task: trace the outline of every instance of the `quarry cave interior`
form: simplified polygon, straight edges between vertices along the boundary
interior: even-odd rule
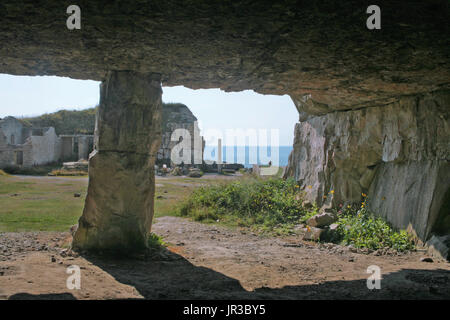
[[[249,90],[264,94],[289,95],[298,111],[293,148],[284,177],[294,177],[309,199],[323,208],[360,202],[364,193],[371,197],[370,208],[397,228],[406,229],[424,243],[434,236],[450,235],[450,44],[449,3],[445,0],[423,1],[377,1],[382,10],[382,29],[374,30],[365,29],[367,1],[261,1],[177,1],[157,2],[127,1],[126,5],[117,1],[76,1],[82,9],[82,25],[80,30],[68,30],[65,25],[65,8],[53,2],[18,0],[4,0],[0,5],[0,44],[0,73],[15,75],[52,75],[101,81],[97,131],[93,143],[95,151],[89,157],[89,184],[85,206],[73,239],[73,248],[80,251],[110,250],[124,252],[145,249],[151,229],[154,211],[155,181],[154,165],[161,140],[162,86],[183,86],[194,89],[219,88],[227,92]]]

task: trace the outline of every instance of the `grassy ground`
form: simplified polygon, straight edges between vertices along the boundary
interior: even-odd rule
[[[0,174],[0,232],[37,231],[66,231],[77,222],[82,213],[88,182],[86,178],[78,177],[29,177]],[[175,209],[178,203],[187,198],[196,186],[219,182],[215,179],[201,179],[178,177],[172,177],[168,179],[157,179],[156,183],[155,208],[155,217],[176,214]],[[82,197],[74,197],[74,193],[79,193]]]
[[[0,176],[0,232],[13,231],[65,231],[69,229],[71,225],[76,223],[82,211],[87,185],[87,181],[83,179],[72,178],[72,179],[65,178],[60,180],[45,177],[39,178],[26,178],[11,176]],[[74,197],[74,193],[80,193],[82,197]]]

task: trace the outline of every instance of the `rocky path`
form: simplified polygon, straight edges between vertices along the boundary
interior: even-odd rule
[[[450,264],[446,262],[421,262],[424,253],[417,252],[401,255],[388,255],[380,256],[356,253],[350,248],[328,244],[318,244],[300,241],[295,237],[276,238],[261,237],[244,230],[232,230],[212,225],[206,225],[174,217],[162,217],[157,219],[153,231],[163,236],[169,248],[146,259],[131,259],[121,260],[91,256],[78,256],[63,248],[70,242],[70,233],[0,233],[0,298],[7,299],[41,298],[48,299],[112,299],[137,298],[160,299],[371,299],[450,299]],[[81,290],[69,290],[66,285],[68,275],[65,270],[72,265],[79,265],[81,274]],[[367,268],[372,265],[380,266],[382,277],[380,290],[367,288]]]

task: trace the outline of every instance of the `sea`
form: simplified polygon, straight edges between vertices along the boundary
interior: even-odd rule
[[[251,168],[253,164],[266,165],[271,161],[273,166],[287,166],[288,162],[289,156],[293,148],[292,146],[281,146],[272,148],[271,146],[266,147],[250,146],[222,146],[222,161],[228,163],[238,163],[242,164],[247,168]],[[217,161],[218,159],[218,150],[217,146],[210,146],[206,145],[204,152],[204,160]],[[278,148],[278,162],[277,159],[277,153],[275,148]]]

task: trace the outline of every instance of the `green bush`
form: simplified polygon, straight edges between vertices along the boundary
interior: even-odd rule
[[[292,179],[285,180],[279,179],[253,179],[249,180],[239,181],[221,185],[197,188],[188,199],[179,207],[179,215],[192,217],[196,221],[212,222],[217,220],[234,225],[248,227],[268,232],[273,231],[277,233],[289,233],[294,225],[299,223],[301,218],[308,212],[301,205],[297,183]]]
[[[360,209],[350,208],[343,209],[337,222],[338,228],[331,241],[336,242],[340,242],[345,245],[352,245],[358,248],[366,248],[374,250],[386,248],[392,248],[398,251],[412,250],[414,246],[411,236],[404,230],[397,231],[393,228],[381,217],[377,217],[367,209],[367,200],[364,200]]]

